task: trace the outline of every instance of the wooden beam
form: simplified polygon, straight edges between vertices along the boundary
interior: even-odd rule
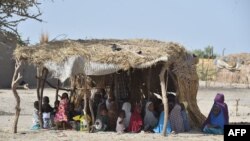
[[[49,81],[45,80],[45,82],[48,86],[52,88],[57,89],[57,86],[52,85]],[[58,87],[59,90],[70,91],[72,91],[72,89],[66,88]],[[43,80],[43,78],[39,78],[41,77],[36,76],[36,79],[40,79]]]
[[[164,107],[164,123],[162,135],[165,136],[167,136],[166,131],[168,119],[168,102],[167,95],[166,90],[167,92],[167,87],[166,85],[167,81],[165,81],[165,73],[167,70],[168,66],[165,64],[162,68],[160,74],[159,73],[160,83],[162,94],[162,99]],[[167,80],[168,78],[168,74],[166,79]]]

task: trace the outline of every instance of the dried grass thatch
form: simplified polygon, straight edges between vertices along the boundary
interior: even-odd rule
[[[21,59],[26,60],[31,63],[39,65],[47,61],[62,62],[67,58],[74,55],[78,55],[86,58],[90,61],[94,62],[110,64],[118,65],[122,69],[126,70],[132,67],[135,67],[148,62],[152,61],[153,64],[156,63],[158,58],[163,57],[168,57],[168,60],[172,60],[177,59],[181,56],[186,53],[184,47],[176,43],[171,42],[167,43],[153,40],[137,40],[82,40],[72,41],[74,40],[55,41],[40,45],[39,44],[31,47],[18,47],[15,51],[13,56],[17,59]]]

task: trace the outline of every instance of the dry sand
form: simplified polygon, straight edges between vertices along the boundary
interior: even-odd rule
[[[18,134],[12,134],[11,130],[13,122],[15,101],[11,90],[0,90],[0,141],[12,140],[16,140],[27,141],[31,140],[52,141],[86,140],[95,141],[104,140],[123,141],[127,140],[132,141],[139,141],[143,140],[147,141],[152,140],[158,141],[163,140],[173,140],[177,141],[181,140],[190,141],[196,141],[218,140],[223,141],[223,135],[206,135],[202,133],[197,130],[193,130],[188,133],[182,133],[175,135],[170,135],[166,138],[158,134],[150,134],[146,133],[132,134],[127,133],[125,134],[119,134],[112,132],[87,133],[76,131],[66,130],[68,131],[51,130],[47,130],[31,131],[30,128],[32,124],[32,119],[33,103],[36,99],[36,89],[30,90],[18,90],[21,98],[21,114],[19,119],[18,128]],[[230,122],[250,122],[250,89],[224,88],[199,88],[197,100],[201,111],[206,116],[210,110],[213,103],[213,99],[217,92],[224,93],[226,102],[228,104],[230,117]],[[45,95],[49,96],[51,101],[54,101],[55,90],[51,89],[45,89]],[[239,106],[238,114],[236,117],[236,99],[240,99]]]

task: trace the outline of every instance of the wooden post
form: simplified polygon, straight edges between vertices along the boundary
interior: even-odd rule
[[[40,94],[39,105],[39,119],[40,127],[42,128],[43,127],[42,112],[42,107],[43,93],[45,82],[47,77],[48,71],[46,68],[43,68],[42,75],[42,79],[40,76],[40,82],[42,82],[41,85],[40,90],[41,90]]]
[[[60,82],[59,78],[57,81],[56,94],[55,101],[58,101],[58,96],[60,83]]]
[[[162,99],[164,107],[164,123],[162,135],[165,136],[167,136],[166,131],[168,119],[168,105],[167,92],[166,94],[167,88],[166,86],[167,80],[165,84],[165,72],[167,71],[167,67],[169,66],[165,65],[164,65],[161,70],[160,75],[159,73],[160,83],[162,94]],[[166,79],[168,79],[168,74],[167,77]]]
[[[88,86],[87,80],[87,76],[85,76],[84,79],[85,83],[84,81],[84,90],[83,88],[84,96],[84,113],[86,116],[87,112],[87,105],[88,107],[87,102],[88,104],[87,97],[87,86],[88,88],[87,84]],[[82,82],[82,84],[83,84],[83,83]]]
[[[91,116],[92,124],[94,124],[95,120],[94,112],[93,107],[93,103],[90,97],[89,100],[89,105]]]
[[[37,82],[37,96],[38,102],[40,99],[40,92],[41,82],[40,78],[41,76],[40,71],[40,67],[37,67],[37,79],[38,77]]]
[[[16,60],[15,66],[15,70],[13,75],[12,82],[11,86],[12,90],[13,93],[16,101],[16,104],[15,111],[16,109],[15,116],[13,127],[13,133],[17,133],[17,126],[20,113],[21,109],[20,108],[20,98],[16,89],[18,85],[18,82],[22,77],[19,70],[21,66],[22,62],[18,60]]]

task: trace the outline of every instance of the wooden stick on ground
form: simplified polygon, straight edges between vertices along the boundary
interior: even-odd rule
[[[22,77],[19,70],[21,66],[22,62],[18,60],[16,60],[15,66],[15,70],[13,75],[11,87],[16,101],[16,104],[15,111],[16,109],[15,116],[13,127],[13,133],[17,133],[17,126],[20,113],[21,109],[20,108],[20,98],[16,89],[18,85],[18,82]]]

